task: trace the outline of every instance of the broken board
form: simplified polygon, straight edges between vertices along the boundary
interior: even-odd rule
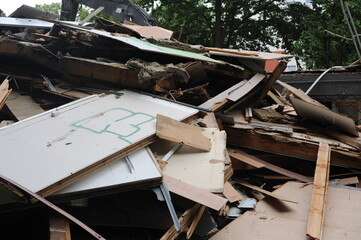
[[[107,165],[133,152],[155,140],[156,114],[166,115],[178,120],[184,119],[197,113],[195,109],[167,101],[154,98],[129,91],[123,91],[123,96],[109,95],[95,95],[84,98],[11,125],[0,129],[0,149],[2,153],[0,174],[5,176],[42,195],[46,196],[72,183],[102,167]]]

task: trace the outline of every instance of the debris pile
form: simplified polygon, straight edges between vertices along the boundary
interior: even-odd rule
[[[291,55],[192,46],[174,41],[169,30],[153,26],[146,27],[129,24],[116,24],[100,18],[92,25],[81,26],[71,22],[0,17],[1,38],[0,45],[0,127],[0,180],[0,228],[5,238],[18,239],[26,238],[75,239],[119,239],[174,239],[182,233],[189,240],[194,235],[212,239],[304,239],[308,236],[315,239],[357,239],[360,233],[358,225],[360,218],[356,210],[360,193],[358,177],[361,173],[361,145],[359,130],[351,119],[332,111],[300,90],[278,80],[288,63],[282,60],[271,74],[264,71],[265,62],[271,59],[287,59]]]

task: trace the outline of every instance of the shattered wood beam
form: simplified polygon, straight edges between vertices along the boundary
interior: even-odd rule
[[[286,156],[302,159],[316,161],[319,143],[313,143],[285,136],[283,134],[275,133],[269,133],[259,130],[251,129],[253,130],[231,127],[224,127],[227,134],[227,143],[234,146],[248,148],[276,154]],[[361,169],[361,153],[348,150],[343,150],[340,148],[335,148],[331,150],[331,160],[333,165],[341,166],[343,167]]]
[[[232,149],[228,149],[228,152],[230,156],[238,160],[246,163],[258,168],[264,167],[268,169],[281,174],[300,181],[308,183],[313,181],[313,179],[309,177],[304,176],[288,170],[272,164],[268,162],[262,160],[254,156],[248,154],[240,150]]]
[[[194,232],[203,214],[207,207],[202,205],[195,214],[195,215],[191,224],[187,232],[186,237],[188,239],[190,239]]]
[[[266,81],[265,85],[262,89],[258,96],[257,100],[255,102],[254,106],[258,105],[263,99],[267,94],[279,77],[286,68],[287,67],[287,63],[284,61],[280,61],[272,73]]]
[[[328,188],[329,177],[330,165],[330,156],[331,150],[330,146],[326,143],[320,143],[319,148],[316,167],[313,187],[311,199],[311,203],[309,213],[307,227],[307,236],[317,240],[321,239],[324,219],[325,211],[326,200],[326,196]]]
[[[201,206],[201,205],[196,203],[193,207],[185,211],[179,219],[179,221],[181,226],[180,231],[178,231],[176,230],[174,225],[159,239],[162,240],[173,240],[189,226],[192,222],[192,220],[195,215]]]

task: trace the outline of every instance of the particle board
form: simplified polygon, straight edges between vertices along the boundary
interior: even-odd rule
[[[205,151],[211,151],[212,144],[209,138],[203,134],[204,129],[193,125],[186,124],[165,116],[158,114],[156,124],[156,134],[159,138],[182,144],[196,148]]]
[[[60,189],[93,172],[97,169],[107,165],[147,145],[155,139],[156,121],[156,115],[161,114],[169,116],[177,120],[181,120],[196,114],[197,110],[174,103],[129,91],[123,91],[123,96],[107,95],[93,95],[59,107],[0,129],[0,149],[3,154],[0,160],[1,167],[0,174],[5,176],[42,195],[46,196]]]
[[[268,198],[261,201],[257,204],[254,211],[248,211],[229,224],[211,238],[211,240],[246,240],[250,239],[255,240],[277,240],[281,239],[304,240],[310,239],[305,235],[312,190],[312,185],[304,185],[303,183],[289,182],[274,192],[278,194],[294,198],[298,200],[298,204],[283,202],[278,202]],[[360,226],[361,216],[356,209],[359,209],[361,198],[361,191],[349,187],[337,188],[329,186],[328,192],[323,233],[323,239],[332,240],[348,239],[349,240],[357,240],[360,238],[361,230]]]

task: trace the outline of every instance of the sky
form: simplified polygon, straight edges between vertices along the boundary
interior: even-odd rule
[[[7,16],[24,4],[26,5],[33,6],[34,8],[35,4],[42,4],[46,3],[47,4],[55,2],[61,2],[61,0],[2,0],[0,3],[0,9],[5,12],[5,13]]]

